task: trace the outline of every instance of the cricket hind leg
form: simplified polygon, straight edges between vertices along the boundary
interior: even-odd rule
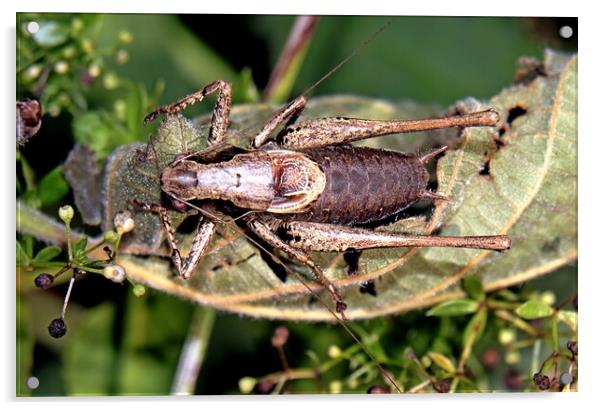
[[[175,115],[190,105],[201,101],[208,95],[218,91],[218,97],[214,107],[208,139],[208,144],[211,146],[225,142],[230,119],[230,114],[232,103],[232,87],[230,83],[222,80],[217,80],[204,87],[203,89],[188,95],[171,104],[161,106],[146,116],[144,120],[145,124],[154,120],[161,114]]]
[[[252,216],[245,221],[250,230],[271,246],[283,252],[292,259],[308,267],[312,272],[316,281],[326,289],[331,295],[336,305],[336,311],[341,314],[344,320],[344,312],[347,307],[335,285],[327,278],[319,266],[302,250],[292,247],[280,238],[275,232],[280,222],[274,218],[266,222]]]
[[[290,239],[288,243],[291,247],[305,251],[330,252],[344,252],[351,248],[358,250],[377,248],[408,247],[453,247],[502,251],[511,248],[511,239],[506,235],[478,236],[435,236],[403,234],[392,232],[375,231],[366,229],[319,223],[294,221],[281,224],[279,229]]]
[[[187,257],[183,258],[178,247],[173,227],[167,209],[159,205],[153,204],[143,203],[133,199],[134,205],[144,211],[158,214],[169,246],[171,251],[171,258],[174,266],[180,278],[189,279],[207,248],[215,232],[215,224],[207,220],[202,220],[198,222],[194,238]]]
[[[499,120],[500,116],[495,110],[492,109],[473,113],[453,115],[448,117],[416,120],[376,120],[349,118],[320,118],[306,121],[295,126],[286,128],[280,136],[282,146],[293,149],[316,148],[332,145],[348,143],[354,141],[392,134],[418,132],[445,128],[495,126]]]

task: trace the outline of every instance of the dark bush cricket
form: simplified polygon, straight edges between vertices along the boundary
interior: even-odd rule
[[[209,94],[218,92],[208,137],[208,148],[198,152],[181,154],[161,172],[161,189],[170,198],[174,208],[181,211],[192,207],[202,212],[189,255],[185,258],[181,257],[166,208],[156,204],[136,203],[141,209],[159,214],[172,253],[171,258],[180,277],[189,278],[212,237],[218,220],[190,201],[198,201],[232,205],[246,212],[240,219],[245,226],[264,242],[311,269],[316,280],[331,293],[340,314],[347,308],[337,289],[312,260],[307,252],[343,252],[350,248],[355,250],[390,247],[453,247],[498,250],[508,249],[512,242],[506,235],[490,236],[445,237],[412,235],[372,230],[360,227],[367,223],[376,224],[421,199],[446,200],[427,189],[429,174],[423,165],[447,148],[443,147],[421,156],[399,152],[350,146],[349,142],[385,135],[454,127],[494,126],[499,120],[499,114],[492,110],[434,119],[389,121],[348,118],[319,118],[295,124],[308,99],[302,95],[280,109],[254,137],[251,150],[233,152],[226,144],[231,104],[231,84],[218,80],[172,104],[160,107],[145,118],[145,122],[153,121],[160,114],[175,115],[189,105],[200,101]],[[284,123],[274,142],[267,142],[271,134]]]

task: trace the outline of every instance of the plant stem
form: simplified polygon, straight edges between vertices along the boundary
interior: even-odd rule
[[[531,371],[530,375],[532,375],[538,372],[539,368],[539,364],[541,351],[541,345],[542,341],[540,339],[536,339],[534,343],[531,364]]]
[[[510,323],[528,334],[533,337],[539,337],[539,332],[535,328],[525,321],[506,310],[495,310],[494,312],[496,316]]]
[[[178,395],[193,395],[196,383],[206,352],[215,319],[215,310],[203,307],[197,307],[194,311],[186,341],[184,342],[172,386],[171,393]]]
[[[559,352],[559,348],[558,327],[558,312],[555,312],[552,316],[551,321],[552,331],[553,347],[555,352]]]

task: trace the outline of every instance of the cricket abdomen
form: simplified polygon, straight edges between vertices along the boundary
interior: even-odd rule
[[[330,147],[307,149],[302,152],[319,165],[326,178],[326,184],[321,194],[309,207],[306,212],[292,215],[291,219],[298,220],[347,225],[363,224],[380,220],[398,212],[420,199],[426,191],[429,175],[422,162],[415,155],[392,151],[348,146],[334,146]]]

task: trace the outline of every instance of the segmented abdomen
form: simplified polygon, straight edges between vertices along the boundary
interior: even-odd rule
[[[326,185],[321,195],[309,208],[307,212],[291,215],[290,219],[317,222],[348,225],[363,224],[380,220],[396,213],[420,199],[426,189],[429,177],[428,171],[416,156],[399,152],[348,146],[332,146],[330,147],[309,149],[302,151],[320,166],[326,177]]]

